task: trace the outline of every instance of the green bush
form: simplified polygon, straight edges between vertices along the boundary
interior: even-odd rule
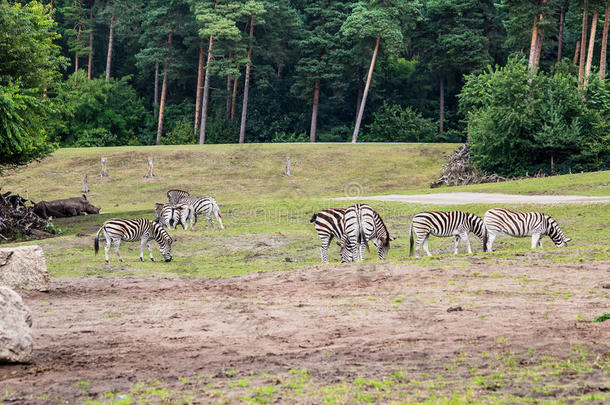
[[[437,134],[436,125],[432,120],[424,118],[421,114],[409,107],[404,108],[400,105],[384,103],[373,115],[373,122],[365,127],[366,129],[358,139],[365,142],[430,142],[434,141]]]
[[[504,68],[490,69],[484,74],[466,76],[466,82],[460,95],[460,109],[467,117],[469,138],[472,143],[471,159],[482,170],[508,176],[521,175],[541,169],[547,172],[556,171],[560,167],[564,170],[598,170],[610,156],[608,137],[608,110],[605,106],[610,94],[607,87],[593,80],[586,92],[578,91],[577,78],[568,72],[559,71],[551,74],[540,72],[536,75],[531,75],[525,62],[521,59],[511,59]]]
[[[175,127],[161,138],[161,144],[168,145],[173,145],[194,144],[198,142],[198,134],[194,134],[194,128],[193,124],[191,120],[183,119],[175,125]]]

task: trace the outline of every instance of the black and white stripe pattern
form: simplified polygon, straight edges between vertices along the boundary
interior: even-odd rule
[[[342,238],[344,233],[344,221],[345,209],[330,208],[323,210],[318,213],[313,215],[310,222],[312,222],[317,233],[321,240],[321,257],[322,263],[328,264],[328,250],[331,240],[336,237],[339,242]]]
[[[191,205],[182,203],[176,204],[163,204],[157,203],[155,206],[155,222],[160,224],[168,228],[172,227],[176,230],[177,225],[181,224],[184,230],[188,230],[187,220],[189,221],[191,230],[193,226],[194,219],[196,224],[196,216],[194,207]]]
[[[140,240],[140,260],[143,261],[143,250],[145,245],[148,249],[150,254],[150,259],[154,261],[150,244],[150,240],[153,239],[159,244],[160,251],[167,263],[172,259],[171,251],[172,239],[169,235],[159,224],[144,218],[130,219],[120,219],[117,218],[106,221],[98,231],[95,238],[94,245],[95,253],[99,252],[99,236],[102,231],[106,239],[105,254],[105,261],[109,262],[108,253],[111,244],[114,244],[115,251],[120,261],[124,262],[119,252],[119,248],[121,240],[128,241],[135,241]]]
[[[467,245],[468,253],[472,253],[470,242],[468,236],[469,232],[474,233],[482,242],[484,239],[485,227],[481,218],[473,214],[459,211],[438,212],[434,211],[417,213],[413,218],[410,230],[410,255],[413,255],[414,237],[415,234],[415,250],[416,256],[422,245],[428,256],[432,256],[428,248],[428,241],[430,235],[441,237],[446,237],[455,236],[454,254],[458,254],[458,246],[460,239],[463,239]]]
[[[538,212],[521,212],[500,208],[495,208],[487,211],[484,216],[484,224],[487,230],[485,243],[488,251],[492,251],[493,243],[499,233],[504,233],[516,237],[523,237],[532,236],[531,248],[542,247],[541,238],[547,234],[557,247],[564,247],[572,240],[566,237],[555,220],[551,217],[545,214]]]
[[[222,222],[222,216],[218,205],[215,199],[212,197],[206,196],[208,197],[182,197],[178,203],[182,203],[192,205],[195,210],[195,214],[203,214],[206,218],[211,224],[214,230],[215,229],[215,225],[211,217],[212,213],[215,216],[220,225],[221,230],[225,228]]]
[[[342,262],[357,261],[363,261],[364,248],[368,249],[368,240],[372,241],[375,245],[380,260],[385,260],[389,250],[391,238],[387,229],[383,221],[376,211],[366,204],[355,204],[346,209],[344,220],[345,224],[345,229],[341,244],[341,258]]]
[[[176,189],[172,189],[167,191],[167,195],[169,203],[172,204],[178,204],[182,198],[188,197],[191,195],[186,191]]]

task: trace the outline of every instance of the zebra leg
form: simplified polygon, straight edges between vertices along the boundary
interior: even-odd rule
[[[542,236],[538,233],[534,233],[532,236],[531,244],[531,248],[534,249],[538,247],[541,237]]]
[[[470,245],[469,237],[467,233],[466,233],[461,236],[461,238],[466,241],[465,242],[467,246],[467,250],[469,254],[472,254],[471,243]]]
[[[122,239],[119,238],[115,239],[113,245],[114,243],[114,249],[118,257],[120,262],[124,262],[124,261],[121,256],[119,252],[119,248],[121,240]]]
[[[364,259],[364,253],[366,244],[365,243],[361,243],[359,247],[359,261],[363,261]]]
[[[432,255],[429,250],[428,245],[429,237],[429,233],[424,239],[423,243],[423,247],[428,256],[432,256]]]
[[[150,241],[148,241],[147,240],[146,245],[148,249],[151,261],[155,262],[154,258],[152,254],[152,251]]]
[[[106,263],[109,263],[109,259],[108,254],[112,241],[109,235],[104,231],[104,235],[106,239],[105,254],[105,259]]]
[[[140,261],[143,262],[143,250],[145,245],[147,245],[147,241],[143,238],[141,239],[140,248]]]
[[[421,248],[422,242],[421,237],[420,239],[419,235],[415,234],[416,238],[415,245],[415,257],[417,257],[419,256],[419,252]]]
[[[212,219],[211,216],[207,215],[206,218],[210,223],[211,224],[213,229],[215,230],[215,224]]]
[[[460,239],[460,235],[456,235],[455,237],[454,248],[454,255],[457,255],[458,253],[458,247]]]
[[[322,244],[320,249],[321,255],[321,260],[323,264],[328,264],[328,248],[330,243],[330,239],[326,241],[322,241]]]
[[[494,231],[487,230],[488,234],[487,249],[488,252],[492,252],[493,251],[492,249],[493,243],[496,237],[496,233],[492,232]]]

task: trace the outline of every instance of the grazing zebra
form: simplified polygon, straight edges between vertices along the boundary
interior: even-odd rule
[[[216,201],[213,197],[195,197],[189,196],[187,197],[182,197],[178,202],[194,206],[195,214],[203,214],[206,218],[211,224],[214,230],[215,229],[215,225],[211,217],[213,213],[220,225],[221,230],[225,228],[222,222],[222,216],[218,205]]]
[[[414,239],[413,235],[415,234],[415,250],[416,256],[422,245],[428,256],[432,256],[428,248],[428,242],[430,234],[441,237],[455,236],[454,254],[458,255],[458,247],[460,239],[463,239],[467,245],[468,253],[472,253],[470,242],[467,234],[472,231],[482,242],[484,239],[485,231],[485,227],[481,218],[471,213],[467,213],[459,211],[440,212],[432,211],[418,213],[414,217],[409,231],[410,239],[410,250],[409,255],[413,254]],[[483,249],[485,252],[485,245]]]
[[[369,206],[365,204],[356,204],[346,208],[344,219],[344,233],[340,244],[341,248],[341,258],[342,262],[355,261],[362,261],[365,247],[369,251],[368,241],[371,240],[375,245],[380,260],[385,260],[390,247],[390,241],[395,239],[390,237],[388,230],[380,216]]]
[[[143,261],[143,250],[145,245],[148,248],[151,261],[154,261],[150,244],[150,240],[153,239],[159,244],[160,251],[166,262],[170,262],[172,258],[171,251],[172,239],[169,235],[159,224],[144,218],[130,219],[114,219],[107,220],[98,231],[95,238],[94,245],[95,253],[99,252],[99,236],[102,231],[106,239],[105,254],[105,259],[107,263],[109,262],[108,253],[111,244],[114,244],[114,248],[120,262],[124,261],[120,255],[119,248],[121,240],[130,241],[135,241],[140,240],[140,260]]]
[[[182,203],[176,204],[165,204],[155,203],[155,222],[160,223],[161,225],[169,228],[173,225],[174,230],[180,222],[184,230],[188,230],[187,219],[190,223],[190,228],[193,229],[193,219],[197,220],[194,208],[192,205]]]
[[[182,198],[191,196],[190,195],[187,191],[185,191],[176,189],[172,189],[167,191],[167,194],[168,200],[170,204],[178,204]]]
[[[334,236],[337,240],[341,240],[344,232],[344,221],[345,209],[330,208],[323,210],[316,214],[314,214],[310,220],[314,225],[314,227],[320,238],[322,243],[321,248],[321,257],[322,263],[327,264],[328,262],[328,248]]]
[[[521,237],[532,236],[531,248],[542,247],[541,237],[548,235],[557,247],[564,247],[572,240],[566,237],[555,220],[551,217],[545,214],[538,212],[521,212],[500,208],[495,208],[487,211],[484,216],[484,223],[487,231],[484,243],[488,251],[492,251],[492,247],[497,234],[502,233],[517,237]]]

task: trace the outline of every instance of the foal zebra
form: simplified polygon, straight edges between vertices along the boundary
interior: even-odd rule
[[[195,214],[203,214],[215,230],[215,225],[211,217],[213,213],[220,225],[221,230],[225,228],[222,222],[222,216],[218,205],[216,201],[213,197],[204,197],[182,196],[177,203],[182,203],[192,205],[195,210]],[[168,199],[170,199],[170,204],[172,200],[178,193],[174,194],[170,197],[170,192],[178,192],[187,193],[179,190],[170,190],[168,193]]]
[[[497,234],[502,233],[517,237],[521,237],[532,236],[531,248],[542,247],[541,237],[548,235],[557,247],[564,247],[572,240],[566,237],[555,220],[551,217],[545,214],[538,212],[521,212],[500,208],[495,208],[487,211],[484,216],[484,223],[487,230],[484,243],[488,251],[492,251],[492,247]]]
[[[330,208],[323,210],[316,214],[314,214],[310,220],[314,225],[314,227],[320,238],[322,243],[321,248],[321,259],[323,264],[328,264],[328,248],[334,236],[338,240],[342,239],[344,232],[344,221],[345,209]]]
[[[160,251],[167,263],[172,259],[171,251],[172,239],[166,231],[158,224],[147,219],[142,218],[132,219],[114,219],[107,220],[98,231],[95,238],[94,243],[95,254],[99,252],[99,236],[102,231],[106,239],[105,254],[105,259],[107,263],[109,262],[108,253],[111,244],[114,244],[114,249],[118,257],[120,262],[124,262],[119,252],[119,248],[121,240],[130,241],[135,241],[140,240],[140,260],[143,261],[143,250],[145,245],[148,248],[151,261],[154,261],[150,244],[150,240],[153,239],[159,244]]]
[[[380,260],[385,260],[389,251],[391,238],[388,230],[380,216],[369,205],[363,204],[356,204],[346,208],[344,219],[344,232],[341,243],[341,262],[358,261],[362,261],[365,247],[369,251],[368,241],[371,240],[375,245]]]
[[[188,197],[191,195],[186,191],[176,189],[172,189],[167,191],[167,195],[169,203],[172,204],[178,204],[182,198]]]
[[[174,204],[165,204],[155,203],[155,222],[169,228],[173,225],[174,230],[180,222],[184,230],[188,230],[187,219],[190,223],[190,228],[193,229],[193,217],[197,222],[196,214],[193,206],[184,203]]]
[[[409,232],[410,238],[410,249],[409,256],[413,255],[414,237],[415,233],[415,252],[416,256],[422,245],[428,256],[432,256],[428,248],[428,242],[430,234],[441,237],[447,237],[455,235],[454,254],[458,255],[458,247],[460,239],[463,239],[467,245],[468,253],[472,253],[470,242],[467,234],[472,231],[482,242],[484,239],[485,231],[485,227],[481,218],[471,213],[467,213],[459,211],[440,212],[432,211],[418,213],[414,216],[412,222]],[[483,249],[485,252],[485,245]]]

